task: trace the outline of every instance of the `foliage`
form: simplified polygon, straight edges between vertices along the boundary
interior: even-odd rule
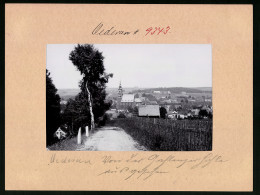
[[[142,96],[142,97],[146,97],[149,101],[157,101],[156,97],[152,96],[154,95],[148,94],[143,93]]]
[[[77,138],[76,136],[74,137],[68,137],[48,147],[48,150],[55,151],[74,151],[81,148],[82,147],[84,147],[84,145],[78,145],[77,142]],[[82,136],[82,143],[84,143],[85,142],[87,138],[86,136]]]
[[[88,82],[89,87],[90,85],[90,91],[92,95],[95,90],[96,89],[100,91],[105,90],[105,85],[108,81],[108,79],[114,75],[105,73],[105,68],[103,62],[104,58],[101,52],[94,48],[94,46],[89,44],[84,44],[82,45],[78,44],[70,54],[69,58],[83,76],[83,78],[80,84],[80,88],[84,90],[84,86],[85,82]]]
[[[111,118],[111,115],[107,114],[104,114],[102,118],[101,116],[101,120],[100,120],[98,125],[100,126],[104,126],[105,124],[110,122]]]
[[[72,134],[76,134],[80,126],[81,127],[90,126],[90,114],[89,110],[88,101],[84,93],[80,92],[75,98],[74,100],[72,99],[69,100],[63,114],[63,121],[69,125],[72,130],[71,132]],[[94,118],[97,123],[98,123],[99,118],[104,115],[105,111],[109,109],[110,105],[110,102],[104,102],[103,99],[94,96],[93,101],[93,108]]]
[[[133,110],[133,113],[137,115],[138,115],[138,107],[136,105]]]
[[[128,106],[127,109],[129,113],[133,113],[134,111],[133,107],[132,106]]]
[[[167,111],[164,107],[160,107],[160,117],[164,119],[166,118]]]
[[[213,116],[212,112],[209,112],[208,114],[208,118],[211,119],[213,118]]]
[[[89,125],[89,119],[90,117],[88,104],[87,100],[82,93],[80,93],[74,98],[76,99],[69,99],[65,109],[62,115],[63,124],[64,123],[66,123],[69,127],[71,135],[72,134],[76,134],[79,128],[80,127],[84,127],[87,125]]]
[[[118,115],[118,118],[126,118],[125,114],[121,113]]]
[[[78,44],[70,54],[69,58],[75,66],[80,72],[83,77],[79,84],[81,91],[74,99],[70,99],[68,102],[63,115],[64,122],[65,122],[72,128],[72,132],[75,134],[80,126],[90,126],[91,122],[91,114],[90,105],[92,102],[92,112],[94,116],[94,120],[97,124],[99,118],[104,115],[105,111],[108,110],[111,105],[111,102],[105,102],[106,94],[106,83],[108,82],[109,78],[113,76],[112,74],[106,74],[104,64],[103,62],[104,58],[101,52],[95,49],[93,45],[85,44],[82,45]],[[88,96],[89,94],[91,98],[89,103]],[[90,94],[87,93],[87,89],[89,90]]]
[[[50,78],[50,73],[46,68],[46,133],[47,145],[49,145],[57,141],[54,137],[54,134],[60,124],[60,97],[57,93],[57,90],[54,84],[53,83],[51,76]]]
[[[202,110],[199,111],[199,116],[204,117],[208,117],[208,113],[207,110],[202,109]]]

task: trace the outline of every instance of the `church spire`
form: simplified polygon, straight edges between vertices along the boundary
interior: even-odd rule
[[[118,98],[122,98],[123,92],[122,85],[121,84],[121,80],[119,85],[118,92]]]

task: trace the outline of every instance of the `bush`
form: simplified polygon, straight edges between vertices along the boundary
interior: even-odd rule
[[[104,114],[104,116],[100,118],[103,118],[99,121],[98,126],[102,126],[106,125],[106,122],[107,124],[110,120],[110,116],[108,114]]]
[[[120,113],[117,118],[126,118],[125,114],[121,113]]]
[[[57,92],[57,89],[53,83],[52,79],[50,75],[50,73],[46,68],[46,142],[47,146],[57,142],[57,139],[53,136],[56,131],[60,125],[61,121],[60,123],[61,116],[60,118],[60,97]]]

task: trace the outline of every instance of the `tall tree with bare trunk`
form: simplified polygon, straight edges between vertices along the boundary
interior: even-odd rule
[[[105,71],[104,63],[104,58],[101,52],[96,49],[93,45],[89,44],[78,44],[70,54],[69,58],[76,67],[80,72],[83,77],[79,84],[80,88],[81,88],[81,92],[87,99],[90,117],[90,131],[95,127],[95,118],[93,108],[95,105],[93,104],[99,105],[103,105],[106,94],[105,92],[106,84],[109,78],[113,76],[112,74],[107,74]]]

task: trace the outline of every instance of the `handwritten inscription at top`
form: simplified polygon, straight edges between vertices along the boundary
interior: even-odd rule
[[[168,25],[166,28],[156,27],[152,28],[154,27],[151,27],[147,29],[146,30],[147,34],[146,32],[145,36],[148,35],[154,35],[167,34],[170,29],[170,28]]]
[[[124,35],[122,36],[132,35],[141,34],[145,36],[148,35],[166,35],[169,31],[171,29],[170,26],[164,27],[151,27],[145,28],[146,30],[137,29],[131,30],[121,30],[123,29],[118,30],[115,26],[106,27],[101,21],[94,29],[93,28],[92,35],[98,35],[102,36],[104,35],[108,36],[115,35]]]
[[[103,23],[99,23],[94,29],[92,32],[92,35],[129,35],[133,34],[134,35],[138,33],[139,31],[138,29],[134,31],[121,30],[117,30],[114,26],[107,28],[104,27]]]

